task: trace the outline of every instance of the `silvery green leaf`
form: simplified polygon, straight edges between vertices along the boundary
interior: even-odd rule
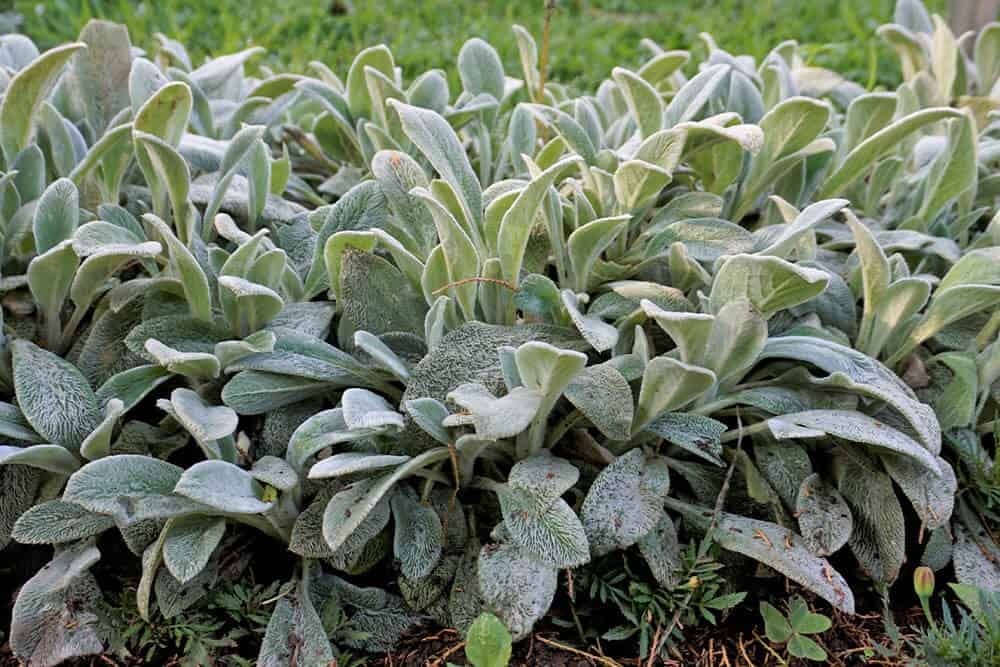
[[[650,360],[645,369],[632,428],[633,434],[641,431],[653,420],[663,413],[676,410],[693,401],[711,388],[716,383],[716,376],[712,371],[667,357],[661,356]]]
[[[101,421],[100,409],[93,391],[77,368],[65,360],[23,339],[17,339],[11,342],[14,385],[20,408],[33,428],[47,440],[75,451]]]
[[[581,161],[579,157],[573,156],[561,160],[534,176],[503,215],[499,226],[495,243],[503,270],[504,279],[516,286],[519,281],[522,267],[531,231],[537,212],[554,181],[566,168]]]
[[[8,164],[12,163],[16,155],[31,144],[35,128],[36,111],[55,86],[65,65],[78,50],[87,46],[81,42],[76,42],[58,46],[43,53],[26,66],[16,73],[7,85],[3,100],[0,104],[0,133],[3,152]]]
[[[544,324],[522,324],[515,327],[489,325],[478,322],[472,322],[448,332],[423,360],[412,369],[411,378],[403,397],[403,401],[427,396],[443,401],[451,390],[462,383],[477,382],[485,384],[496,393],[504,388],[503,374],[497,352],[503,346],[516,347],[530,341],[546,342],[563,347],[577,349],[582,348],[582,343],[572,330]]]
[[[787,508],[795,509],[800,489],[806,478],[814,472],[808,453],[804,447],[794,442],[782,441],[778,442],[770,439],[759,439],[753,443],[754,462],[759,471]]]
[[[852,532],[853,524],[851,512],[846,502],[839,492],[824,481],[819,475],[814,473],[803,481],[798,493],[795,505],[795,512],[802,535],[811,551],[819,556],[827,556],[837,551],[846,544]]]
[[[400,117],[403,129],[407,136],[427,159],[438,174],[459,193],[466,216],[474,228],[478,228],[482,218],[482,188],[469,162],[467,155],[454,131],[445,119],[434,112],[405,104],[396,100],[391,100],[387,103]]]
[[[808,301],[821,293],[826,287],[829,280],[825,272],[796,265],[776,257],[769,257],[741,254],[724,259],[713,283],[710,299],[712,309],[717,313],[726,303],[745,297],[766,320],[776,313]]]
[[[80,453],[85,459],[92,460],[110,455],[111,451],[111,441],[114,430],[119,420],[126,410],[124,404],[119,398],[111,398],[104,405],[104,418],[100,424],[81,444]]]
[[[335,292],[339,299],[339,305],[343,312],[339,335],[346,342],[346,336],[355,330],[365,330],[377,335],[398,331],[421,333],[426,310],[424,300],[405,278],[401,271],[388,261],[372,253],[357,248],[352,244],[338,249],[339,235],[333,235],[328,242],[326,257],[331,279],[338,278],[339,284]],[[369,248],[374,246],[376,237],[372,235]]]
[[[397,466],[408,461],[411,457],[403,456],[372,454],[357,452],[344,452],[322,459],[312,466],[307,477],[311,479],[321,479],[346,476],[362,472],[382,471],[383,469]]]
[[[546,398],[558,396],[585,366],[587,361],[586,355],[576,351],[559,348],[549,343],[538,341],[530,341],[518,347],[515,355],[518,372],[526,388],[536,391]]]
[[[892,480],[885,474],[850,461],[845,466],[839,477],[838,489],[850,508],[854,526],[848,544],[863,570],[878,583],[891,583],[896,579],[905,560],[905,525],[903,512],[892,486]]]
[[[717,312],[705,345],[705,355],[696,363],[715,372],[717,382],[724,387],[730,383],[741,379],[744,373],[754,365],[767,340],[767,325],[764,317],[746,299],[736,298],[724,304]]]
[[[71,239],[79,224],[79,193],[72,181],[63,177],[48,186],[35,207],[32,224],[36,250],[41,255],[64,241]]]
[[[673,127],[684,122],[695,120],[701,115],[704,108],[715,95],[719,87],[727,78],[730,68],[724,65],[713,65],[703,70],[683,85],[674,96],[665,111],[664,127]]]
[[[289,550],[300,556],[308,558],[327,558],[333,554],[322,535],[322,522],[325,509],[333,495],[342,489],[339,484],[330,484],[323,487],[303,509],[295,520],[290,537]]]
[[[126,511],[139,507],[144,503],[162,503],[172,492],[183,471],[180,467],[151,457],[136,455],[115,455],[102,458],[87,464],[69,478],[62,500],[76,504],[90,511],[113,516],[117,516]]]
[[[343,393],[342,400],[343,418],[349,429],[363,429],[382,428],[392,426],[403,428],[403,418],[384,397],[367,390],[358,388],[350,388]]]
[[[672,222],[650,238],[646,251],[647,256],[658,255],[675,243],[681,243],[691,258],[704,262],[713,262],[723,256],[753,251],[756,241],[752,233],[740,226],[728,221],[711,217],[693,217]]]
[[[562,304],[574,325],[586,341],[598,352],[605,352],[615,347],[619,337],[619,333],[616,327],[605,322],[598,317],[582,314],[579,309],[576,295],[571,290],[563,290],[560,294]]]
[[[664,309],[648,299],[643,299],[640,304],[646,316],[654,319],[657,323],[672,339],[683,362],[697,364],[704,359],[709,338],[714,326],[715,316],[701,313],[680,312]]]
[[[932,378],[941,377],[941,381],[932,381],[931,400],[943,431],[971,426],[976,414],[976,397],[980,394],[975,357],[971,353],[955,352],[945,352],[929,359],[926,365]]]
[[[363,50],[358,53],[351,65],[346,83],[346,91],[351,114],[355,117],[372,117],[372,102],[365,79],[365,69],[370,67],[390,78],[394,77],[394,70],[395,66],[391,52],[383,43]]]
[[[364,480],[335,495],[324,512],[323,523],[323,534],[331,550],[336,551],[345,544],[359,526],[385,498],[397,482],[425,467],[444,460],[449,457],[449,449],[441,447],[429,450],[401,464],[392,472],[380,477]]]
[[[964,526],[960,525],[955,527],[956,538],[953,555],[956,579],[962,583],[968,584],[987,591],[1000,591],[1000,567],[990,553],[983,548]]]
[[[573,379],[564,391],[564,396],[604,435],[613,440],[623,441],[629,439],[634,415],[634,401],[631,389],[625,377],[612,364],[600,364],[585,368]]]
[[[271,179],[271,159],[267,145],[260,138],[252,143],[247,160],[248,199],[247,208],[248,223],[251,229],[256,229],[258,220],[264,211],[270,189]]]
[[[543,563],[559,568],[572,568],[586,563],[590,557],[586,532],[573,510],[565,501],[558,497],[548,502],[542,502],[533,492],[507,486],[499,485],[495,489],[499,499],[505,526],[512,542],[518,545],[526,552]]]
[[[403,575],[408,578],[420,578],[428,575],[438,562],[441,557],[444,540],[444,535],[441,521],[438,515],[431,506],[417,501],[413,494],[399,492],[394,494],[391,500],[391,508],[395,519],[394,554]]]
[[[50,444],[37,444],[26,447],[19,447],[4,445],[0,445],[0,465],[25,465],[61,475],[70,475],[78,469],[80,464],[77,458],[63,446]]]
[[[666,512],[662,512],[661,517],[655,527],[639,540],[638,547],[657,582],[662,586],[668,588],[675,586],[679,583],[680,576],[684,571],[680,545],[676,528],[673,521]]]
[[[284,667],[294,662],[303,665],[325,665],[335,661],[333,652],[323,624],[323,620],[316,608],[309,590],[304,583],[300,583],[291,595],[282,597],[277,601],[262,642],[257,662],[262,667]],[[308,571],[303,576],[311,576]]]
[[[893,93],[877,92],[859,96],[852,101],[848,108],[845,123],[846,134],[844,141],[844,149],[849,151],[891,122],[896,110],[897,102],[897,96]]]
[[[170,269],[180,281],[192,316],[207,322],[212,322],[210,287],[206,275],[194,257],[163,220],[151,214],[145,214],[142,219],[153,228],[160,237],[168,251]]]
[[[890,358],[890,362],[898,361],[903,355],[950,324],[1000,301],[1000,247],[970,250],[947,272],[938,285],[922,318],[910,332],[903,347]]]
[[[137,113],[142,107],[153,95],[158,90],[170,82],[157,66],[145,58],[139,57],[132,60],[129,76],[128,91],[133,114]]]
[[[7,403],[0,403],[0,436],[26,442],[37,443],[43,442],[44,438],[35,432],[21,411],[17,406]]]
[[[163,561],[170,573],[182,584],[190,581],[200,573],[208,563],[212,554],[223,538],[226,528],[225,518],[199,515],[179,517],[171,522],[163,544]]]
[[[861,412],[846,410],[811,410],[772,418],[768,423],[772,434],[777,438],[817,437],[806,433],[828,435],[901,454],[921,463],[937,478],[941,473],[936,457],[923,446],[912,439],[907,435]],[[791,425],[791,430],[785,427]],[[807,429],[801,432],[797,429]]]
[[[464,90],[473,95],[484,93],[488,94],[498,101],[504,99],[505,79],[502,63],[496,50],[488,43],[476,37],[465,42],[459,52],[457,61],[459,73]]]
[[[87,45],[86,49],[74,57],[73,64],[74,83],[83,97],[86,118],[97,137],[102,134],[116,114],[130,105],[128,85],[132,61],[131,45],[127,28],[123,25],[91,19],[81,31],[78,39]]]
[[[824,599],[836,608],[849,614],[854,613],[854,597],[844,578],[824,559],[816,556],[808,549],[800,536],[776,524],[720,512],[713,533],[714,540],[724,549],[745,555],[761,562],[800,584]],[[664,501],[669,508],[677,510],[689,521],[706,530],[712,523],[713,512],[668,498]]]
[[[197,441],[203,445],[226,438],[234,433],[238,424],[237,414],[230,407],[209,405],[195,392],[185,388],[178,388],[173,391],[170,398],[173,415],[181,424]]]
[[[903,456],[891,454],[882,454],[881,458],[889,474],[910,501],[925,528],[932,530],[948,525],[954,506],[958,484],[954,471],[951,465],[941,457],[936,458],[941,474],[937,478],[927,474],[925,469],[913,460]]]
[[[447,430],[443,425],[444,420],[448,417],[450,413],[446,406],[436,399],[428,397],[407,400],[404,404],[405,413],[409,415],[411,419],[419,425],[421,429],[441,444],[450,445],[453,440]]]
[[[103,207],[99,214],[115,216],[115,222],[108,222],[100,220],[88,222],[78,227],[73,234],[72,239],[74,252],[82,258],[97,253],[108,244],[125,245],[135,245],[143,242],[145,238],[143,230],[128,212],[113,208],[109,210]]]
[[[356,331],[354,337],[355,345],[366,352],[370,356],[382,367],[391,373],[399,380],[404,383],[409,379],[409,370],[405,362],[376,336],[366,331]]]
[[[530,274],[521,281],[513,298],[513,303],[525,316],[546,321],[552,321],[561,307],[561,298],[559,289],[555,283],[547,277],[539,274]]]
[[[227,368],[228,372],[254,370],[294,376],[342,386],[367,386],[379,378],[352,356],[316,337],[293,329],[273,328],[276,338],[274,350],[267,353],[256,353],[239,359]]]
[[[59,500],[50,500],[34,506],[22,514],[15,523],[12,535],[14,539],[23,544],[59,544],[88,538],[102,533],[115,525],[111,517],[90,512],[75,504]]]
[[[721,436],[726,430],[725,424],[709,417],[691,413],[667,412],[658,416],[645,426],[645,431],[652,433],[693,454],[718,466],[723,466]]]
[[[77,657],[100,653],[104,650],[96,608],[101,600],[100,589],[89,570],[100,558],[101,554],[93,542],[88,540],[60,551],[47,566],[43,568],[22,586],[13,607],[10,634],[10,646],[17,659],[27,664],[51,667]]]
[[[769,237],[769,244],[763,249],[758,251],[758,254],[786,258],[798,244],[802,236],[850,204],[847,199],[831,199],[813,203],[798,213],[794,219],[781,227],[779,235]]]
[[[919,437],[920,442],[933,454],[939,453],[941,438],[940,427],[932,409],[918,400],[912,390],[891,371],[877,361],[861,353],[836,343],[814,337],[796,336],[769,339],[759,359],[786,358],[807,362],[830,374],[826,379],[816,381],[822,386],[834,387],[854,392],[883,401],[901,414]]]
[[[177,150],[159,137],[134,129],[133,136],[136,147],[136,156],[143,156],[137,160],[143,169],[146,180],[154,194],[154,212],[162,218],[167,218],[166,200],[168,200],[172,214],[171,223],[178,236],[188,243],[196,232],[190,209],[190,190],[191,182],[190,169],[187,163]]]
[[[34,257],[28,265],[27,274],[28,285],[31,293],[40,310],[50,344],[59,344],[62,333],[61,313],[79,265],[79,261],[69,241],[63,241],[42,254]]]
[[[817,199],[825,199],[836,196],[845,190],[881,157],[895,148],[907,137],[927,125],[949,118],[960,117],[961,111],[945,108],[932,108],[917,111],[899,119],[870,136],[853,149],[827,177],[821,189],[816,195]]]
[[[581,519],[590,543],[591,551],[597,556],[628,547],[637,542],[655,528],[663,514],[663,501],[670,489],[669,469],[661,457],[647,457],[639,447],[620,456],[596,477],[581,507]]]
[[[373,175],[378,182],[390,207],[398,220],[398,224],[406,230],[406,236],[400,235],[400,240],[405,246],[407,237],[411,235],[417,247],[411,248],[421,260],[425,259],[427,254],[436,242],[434,222],[427,208],[411,191],[417,188],[430,188],[430,182],[423,168],[410,156],[398,151],[379,151],[373,158],[371,167]]]
[[[478,584],[485,603],[504,623],[516,641],[528,635],[536,622],[546,613],[555,595],[557,584],[557,570],[536,560],[523,549],[514,544],[487,545],[480,553],[478,563]]]
[[[579,469],[564,459],[553,456],[546,451],[518,462],[512,467],[508,476],[508,485],[512,488],[526,493],[540,507],[546,507],[572,488],[579,479]]]
[[[572,116],[557,108],[539,104],[525,104],[518,107],[528,110],[541,122],[555,131],[564,142],[588,164],[595,164],[597,153],[597,148],[586,131]]]
[[[210,379],[218,377],[221,371],[219,361],[213,354],[198,352],[180,352],[151,338],[146,341],[144,348],[147,354],[161,367],[172,373],[195,379]]]
[[[447,395],[447,399],[462,407],[464,412],[450,415],[443,420],[443,426],[473,425],[479,438],[494,440],[512,437],[525,430],[535,417],[544,397],[540,390],[523,387],[517,387],[506,395],[498,399],[484,385],[473,383],[466,383],[457,387]]]
[[[247,336],[257,331],[263,327],[280,312],[284,304],[282,297],[269,287],[234,276],[220,276],[218,280],[220,292],[224,291],[229,293],[236,303],[236,311],[233,315],[231,322],[233,328],[240,336]]]
[[[626,227],[631,219],[631,215],[622,215],[595,220],[579,227],[570,234],[567,244],[570,263],[575,279],[575,288],[582,292],[587,290],[592,279],[592,267],[604,251]]]
[[[243,80],[243,67],[245,63],[258,55],[265,53],[265,49],[259,46],[249,48],[209,60],[190,73],[191,78],[211,97],[227,97],[239,90]]]
[[[933,161],[929,168],[924,198],[917,215],[928,223],[933,220],[944,206],[953,199],[975,185],[977,170],[977,147],[975,123],[971,112],[966,111],[964,116],[949,123],[947,148]]]
[[[23,34],[9,33],[4,35],[0,45],[0,51],[3,65],[16,73],[29,64],[39,56],[39,51],[33,40]],[[17,18],[11,17],[16,24]]]
[[[986,25],[979,31],[974,48],[974,61],[976,65],[976,75],[978,79],[980,94],[991,91],[1000,75],[1000,65],[996,64],[1000,61],[1000,24],[994,22]]]
[[[215,216],[221,206],[223,198],[231,181],[245,161],[256,141],[261,138],[265,130],[264,126],[249,125],[242,128],[228,143],[219,170],[221,174],[214,187],[211,200],[205,210],[204,217],[205,221],[215,221]]]
[[[154,339],[180,352],[192,352],[206,354],[211,354],[216,344],[229,338],[231,334],[218,322],[201,320],[185,315],[164,315],[145,319],[130,330],[124,342],[131,351],[142,355],[150,361],[155,359],[145,351],[146,340]]]
[[[450,96],[448,81],[442,70],[436,69],[425,72],[414,79],[406,92],[409,103],[419,107],[430,109],[440,113],[445,112]]]
[[[624,68],[617,67],[612,70],[612,76],[624,96],[630,112],[636,120],[641,138],[645,139],[663,128],[664,120],[664,106],[659,94],[653,86],[640,76]]]
[[[266,455],[257,460],[250,471],[252,477],[263,484],[273,487],[280,491],[285,492],[293,490],[299,483],[299,478],[294,468],[283,459],[270,455]]]
[[[184,471],[174,488],[175,493],[223,512],[237,514],[261,514],[272,508],[274,503],[263,501],[263,487],[245,470],[225,461],[216,460],[200,461]]]
[[[223,341],[216,344],[214,350],[214,355],[218,360],[221,368],[226,368],[246,356],[273,352],[276,340],[275,332],[268,330],[261,330],[241,340]]]
[[[292,435],[287,448],[286,458],[293,468],[301,472],[306,462],[313,456],[323,449],[342,442],[347,442],[360,437],[356,434],[352,435],[345,422],[342,408],[330,409],[317,413],[309,418],[298,427]],[[366,431],[361,437],[366,437],[370,435]]]

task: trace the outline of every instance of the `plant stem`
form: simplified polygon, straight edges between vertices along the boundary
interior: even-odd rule
[[[540,103],[544,103],[545,95],[546,69],[547,71],[550,38],[551,20],[556,8],[556,0],[545,0],[545,10],[542,43],[539,65],[539,77],[538,100]]]
[[[747,427],[741,427],[728,431],[721,436],[721,442],[729,442],[735,440],[741,439],[746,436],[752,435],[758,433],[765,432],[769,429],[769,425],[767,419]]]

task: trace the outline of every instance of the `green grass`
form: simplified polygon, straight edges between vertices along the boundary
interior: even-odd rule
[[[24,17],[23,30],[45,48],[74,38],[87,19],[99,16],[128,24],[134,45],[151,49],[155,32],[162,32],[185,43],[198,63],[208,54],[220,54],[255,44],[270,49],[266,62],[273,67],[299,69],[311,60],[320,60],[343,73],[356,51],[382,41],[390,46],[407,79],[428,68],[444,68],[454,77],[454,59],[462,43],[473,35],[489,40],[498,50],[512,75],[520,72],[510,24],[520,23],[540,36],[544,0],[354,0],[352,11],[346,11],[346,0],[0,0],[0,9],[19,11]],[[697,34],[709,31],[722,49],[759,58],[782,40],[797,39],[810,64],[833,68],[864,85],[893,85],[899,74],[895,59],[873,34],[878,25],[890,19],[895,0],[560,0],[553,27],[550,77],[590,90],[618,63],[640,63],[639,39],[647,36],[668,48],[703,49]],[[930,9],[943,12],[944,0],[930,0]]]

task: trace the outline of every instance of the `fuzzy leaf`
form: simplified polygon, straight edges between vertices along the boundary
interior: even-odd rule
[[[164,562],[171,574],[182,584],[189,582],[205,568],[212,554],[224,536],[226,525],[226,519],[196,515],[179,518],[172,522],[163,544],[163,556]]]
[[[624,549],[634,544],[656,527],[663,513],[663,501],[670,489],[669,471],[664,460],[655,456],[648,460],[641,449],[636,448],[619,457],[599,474],[591,486],[581,508],[581,518],[594,555],[602,555],[617,549]]]
[[[11,342],[13,364],[14,384],[21,410],[34,429],[48,440],[74,451],[101,422],[101,414],[95,394],[78,369],[67,361],[22,339]]]
[[[57,544],[84,539],[100,534],[115,526],[114,520],[110,517],[91,512],[75,504],[59,500],[50,500],[34,506],[23,514],[15,523],[12,535],[16,541],[26,544]]]
[[[217,460],[200,461],[184,471],[174,488],[175,493],[223,512],[238,514],[261,514],[272,508],[273,502],[263,501],[263,487],[246,471],[231,463]]]
[[[852,517],[848,505],[838,491],[824,482],[818,474],[812,474],[804,480],[799,490],[795,508],[800,530],[810,550],[818,556],[831,555],[847,543],[853,528]]]
[[[478,564],[478,583],[485,602],[510,630],[515,641],[527,636],[536,622],[546,613],[555,595],[557,584],[557,569],[541,564],[519,547],[508,544],[484,547],[480,553]]]

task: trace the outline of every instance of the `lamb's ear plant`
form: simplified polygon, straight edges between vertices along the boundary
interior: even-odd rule
[[[892,585],[907,560],[954,571],[959,582],[993,589],[1000,579],[990,527],[1000,518],[995,446],[1000,371],[996,119],[955,91],[993,79],[994,28],[979,37],[976,68],[959,69],[960,47],[912,1],[900,3],[898,23],[920,34],[899,90],[873,92],[805,63],[794,42],[782,43],[761,61],[725,52],[706,35],[706,62],[649,43],[650,61],[614,69],[595,92],[577,97],[542,75],[533,37],[515,26],[521,70],[507,73],[495,48],[474,38],[456,56],[461,90],[452,94],[444,72],[405,73],[384,45],[366,49],[340,74],[313,62],[308,76],[267,72],[255,47],[194,66],[181,45],[163,36],[149,57],[135,55],[121,26],[92,21],[76,43],[41,54],[22,37],[0,109],[0,240],[4,318],[0,355],[0,541],[55,546],[54,562],[21,587],[10,635],[16,657],[40,666],[101,651],[100,553],[117,533],[139,565],[136,610],[145,619],[197,606],[216,581],[233,535],[251,535],[293,563],[264,635],[259,664],[326,664],[343,648],[385,652],[418,626],[434,623],[474,633],[500,624],[519,642],[548,614],[577,628],[607,599],[563,597],[574,575],[599,577],[610,559],[636,564],[681,619],[739,604],[742,593],[678,593],[685,566],[682,543],[698,544],[697,568],[723,549],[734,574],[782,574],[843,613],[857,612],[855,592]],[[661,652],[645,629],[637,630],[642,653]]]

